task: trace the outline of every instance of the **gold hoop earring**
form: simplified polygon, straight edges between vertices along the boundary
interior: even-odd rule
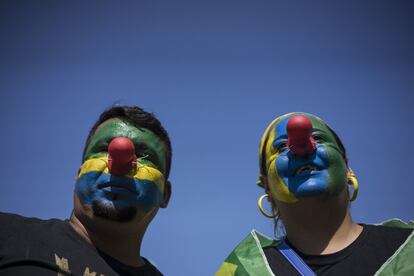
[[[261,196],[258,201],[258,207],[260,211],[265,217],[270,218],[275,218],[277,215],[278,214],[270,215],[268,213],[267,214],[262,205],[262,203],[263,199],[269,196],[268,194],[265,194]]]
[[[358,181],[354,173],[351,168],[349,168],[348,177],[348,183],[352,183],[353,187],[353,193],[349,200],[351,202],[355,201],[357,197],[359,188],[358,183]]]

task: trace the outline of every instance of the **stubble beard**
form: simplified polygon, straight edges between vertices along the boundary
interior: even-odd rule
[[[116,207],[112,205],[106,205],[99,201],[95,200],[92,202],[92,206],[93,214],[98,217],[113,221],[120,222],[127,222],[132,221],[135,217],[137,213],[137,210],[135,206],[128,206]]]

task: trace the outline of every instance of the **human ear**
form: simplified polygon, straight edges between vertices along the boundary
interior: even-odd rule
[[[270,190],[268,184],[267,177],[266,177],[262,175],[260,175],[259,178],[263,188],[265,189],[265,193],[270,195]]]
[[[271,192],[269,187],[269,183],[266,176],[260,175],[259,177],[260,181],[263,185],[263,189],[264,188],[266,194],[268,194],[267,200],[272,204],[273,208],[277,209],[276,208],[276,202],[273,198],[273,196]]]
[[[172,186],[170,182],[170,181],[167,180],[165,183],[163,197],[163,199],[160,205],[160,208],[165,208],[167,207],[171,196],[172,190]]]
[[[79,166],[78,170],[74,178],[75,180],[76,181],[77,181],[79,174],[82,168],[82,166]]]

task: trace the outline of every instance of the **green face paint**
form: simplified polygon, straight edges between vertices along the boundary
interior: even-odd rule
[[[166,169],[166,148],[163,142],[159,138],[159,137],[149,130],[144,128],[138,128],[123,120],[118,118],[106,121],[99,126],[91,140],[87,148],[85,155],[85,160],[102,157],[108,155],[108,145],[115,137],[127,137],[134,143],[137,159],[138,157],[140,163],[155,167],[165,175]]]
[[[313,130],[312,134],[316,142],[320,145],[324,147],[328,156],[329,162],[328,173],[329,179],[328,177],[329,184],[326,193],[333,195],[339,194],[346,186],[347,172],[348,170],[343,151],[336,140],[334,135],[323,121],[315,116],[307,113],[307,118],[311,120],[313,126]]]

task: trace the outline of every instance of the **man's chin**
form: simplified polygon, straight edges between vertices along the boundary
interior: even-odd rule
[[[117,207],[112,205],[108,205],[103,203],[99,201],[93,201],[92,204],[92,208],[94,216],[117,222],[128,222],[132,221],[135,217],[137,213],[137,208],[134,206],[123,206]]]

